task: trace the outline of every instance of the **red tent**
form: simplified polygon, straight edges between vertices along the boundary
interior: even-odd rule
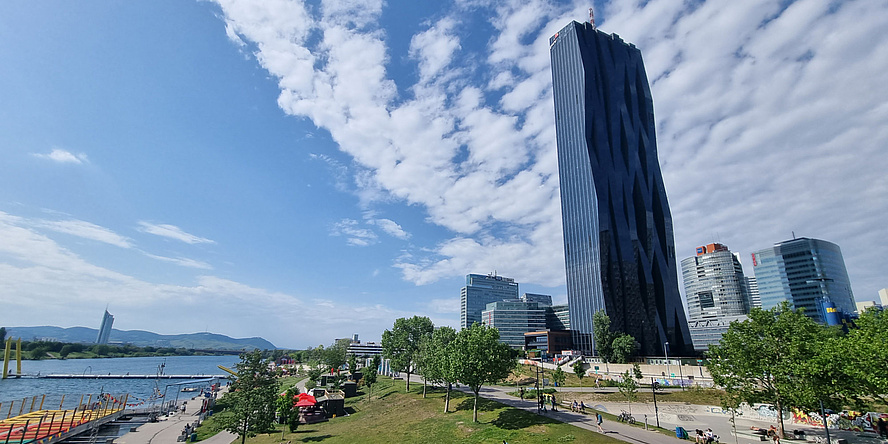
[[[297,396],[298,400],[296,406],[302,407],[303,406],[312,406],[318,403],[315,397],[307,393],[302,393]]]

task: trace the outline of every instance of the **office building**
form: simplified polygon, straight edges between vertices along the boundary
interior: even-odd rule
[[[482,324],[495,328],[499,331],[500,341],[514,348],[521,349],[525,346],[524,333],[546,329],[546,310],[535,302],[509,301],[496,301],[488,304],[482,314]]]
[[[714,243],[696,248],[696,256],[688,257],[681,261],[682,276],[687,301],[689,320],[694,321],[744,315],[748,313],[750,302],[747,289],[747,282],[738,257],[722,244]]]
[[[114,317],[105,309],[103,317],[100,327],[96,340],[96,344],[108,344],[112,328]]]
[[[755,308],[761,308],[761,301],[759,293],[758,286],[757,282],[754,276],[746,276],[747,288],[747,293],[748,291],[750,309]]]
[[[880,305],[884,307],[888,307],[888,288],[884,288],[878,291],[879,298],[879,301]]]
[[[521,301],[526,302],[535,302],[541,306],[552,306],[552,296],[550,295],[535,294],[529,293],[524,293],[520,298]]]
[[[778,243],[773,247],[757,251],[752,254],[752,262],[763,309],[769,309],[787,300],[796,309],[803,309],[806,315],[822,323],[828,323],[831,314],[836,309],[846,314],[854,313],[856,306],[841,251],[838,245],[822,240],[806,238],[798,238]]]
[[[512,279],[499,276],[494,273],[486,275],[470,274],[466,276],[466,286],[461,289],[460,325],[460,329],[469,328],[474,322],[481,323],[482,319],[481,314],[489,303],[500,301],[518,301],[518,284]]]
[[[546,328],[554,330],[570,330],[571,325],[570,322],[570,317],[569,306],[565,303],[560,305],[554,305],[546,308]]]
[[[592,316],[602,309],[610,318],[613,329],[633,336],[641,345],[640,353],[650,355],[662,353],[667,341],[672,354],[690,353],[693,349],[679,290],[671,214],[658,160],[652,100],[640,50],[617,36],[598,31],[592,23],[572,22],[550,38],[550,46],[562,212],[567,291],[574,348],[589,354],[594,348]]]
[[[538,350],[541,357],[552,357],[557,354],[561,354],[574,349],[572,341],[571,332],[560,330],[548,329],[544,330],[525,333],[525,350],[529,351],[534,350]]]

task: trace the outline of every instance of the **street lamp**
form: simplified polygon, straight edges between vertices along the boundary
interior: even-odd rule
[[[671,377],[670,369],[669,368],[668,347],[669,343],[667,340],[664,344],[664,352],[666,361],[667,371],[667,377]]]

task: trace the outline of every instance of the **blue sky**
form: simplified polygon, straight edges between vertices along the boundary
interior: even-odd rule
[[[0,9],[0,325],[98,326],[105,305],[116,317],[115,328],[180,333],[208,330],[237,337],[261,336],[284,348],[314,346],[356,333],[372,341],[399,316],[428,315],[439,325],[458,323],[458,293],[467,273],[496,272],[517,279],[523,291],[565,296],[559,197],[547,38],[571,20],[585,20],[590,2],[456,0],[449,2],[373,1],[225,1],[3,2]],[[678,260],[693,254],[693,247],[718,240],[741,254],[748,274],[750,252],[798,235],[826,239],[842,246],[857,301],[873,299],[888,284],[885,240],[888,236],[888,93],[883,80],[888,64],[888,4],[882,2],[595,1],[597,24],[642,48],[655,101],[660,160],[673,213]]]

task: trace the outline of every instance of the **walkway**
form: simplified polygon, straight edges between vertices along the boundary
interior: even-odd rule
[[[201,401],[200,397],[195,397],[185,403],[185,412],[179,410],[171,415],[159,418],[158,422],[145,424],[115,440],[116,444],[162,444],[175,443],[187,424],[193,424],[198,420],[200,413]],[[239,436],[223,430],[215,436],[199,442],[211,444],[229,444],[236,440]],[[217,396],[222,396],[227,387],[223,387]]]

